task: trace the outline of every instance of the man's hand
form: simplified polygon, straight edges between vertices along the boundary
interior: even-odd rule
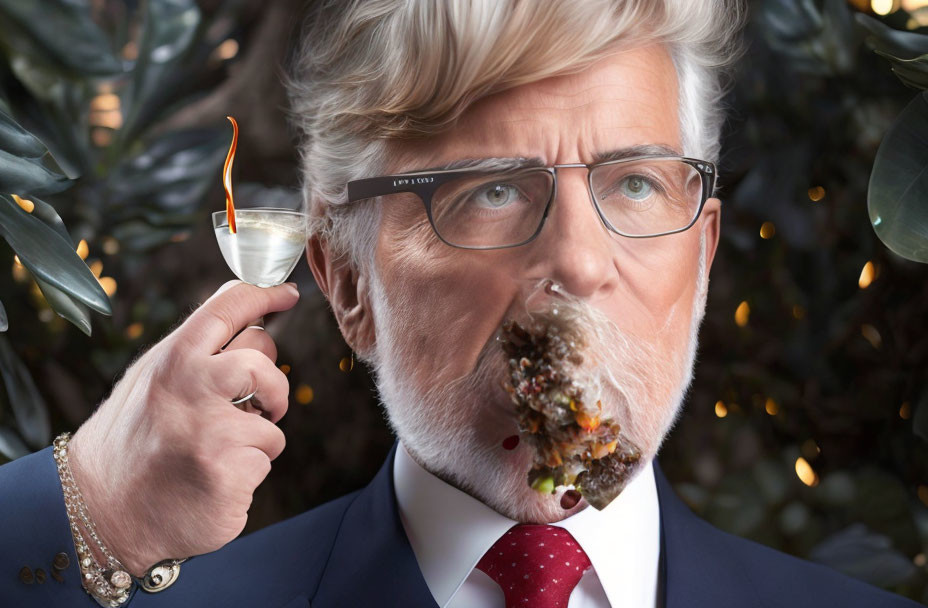
[[[264,289],[235,281],[223,286],[179,327],[139,358],[125,373],[111,394],[73,436],[69,451],[73,474],[104,544],[137,577],[159,560],[204,554],[218,549],[239,536],[245,525],[254,490],[270,472],[271,463],[285,448],[285,435],[276,425],[288,409],[289,382],[276,365],[276,346],[266,332],[252,328],[235,334],[266,313],[291,309],[300,297],[295,287],[290,284]],[[256,391],[247,412],[229,402]]]

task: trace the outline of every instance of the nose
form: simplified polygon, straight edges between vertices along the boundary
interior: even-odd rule
[[[530,279],[550,278],[557,281],[575,296],[594,300],[612,291],[618,283],[618,271],[615,261],[615,242],[603,224],[591,200],[586,180],[586,167],[558,168],[557,192],[543,229],[531,247]]]

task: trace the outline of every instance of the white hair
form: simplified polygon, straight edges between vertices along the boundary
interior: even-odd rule
[[[503,410],[496,405],[506,367],[503,352],[494,339],[488,340],[471,372],[442,385],[418,386],[409,368],[419,355],[419,345],[410,342],[401,318],[406,302],[391,301],[376,272],[371,279],[373,313],[377,321],[373,363],[379,394],[391,427],[411,455],[424,468],[511,519],[523,522],[546,523],[559,520],[572,513],[560,507],[560,496],[543,495],[530,488],[525,477],[533,460],[530,450],[504,451],[498,444],[501,425],[507,424],[493,414]],[[641,456],[635,476],[654,458],[679,415],[691,382],[698,348],[698,333],[705,314],[709,280],[707,268],[708,242],[705,232],[700,232],[698,270],[685,344],[668,356],[649,341],[631,336],[591,305],[568,293],[565,300],[547,302],[574,313],[573,328],[580,329],[588,346],[583,351],[584,358],[598,364],[585,366],[583,386],[603,396],[603,413],[620,424],[623,442],[638,449]]]
[[[380,206],[366,203],[345,206],[347,181],[380,174],[386,168],[389,141],[429,137],[450,128],[469,105],[482,97],[553,76],[576,72],[619,49],[655,42],[668,46],[679,80],[679,120],[684,154],[714,162],[718,159],[723,112],[724,72],[741,50],[735,36],[745,16],[740,0],[408,0],[321,0],[309,16],[288,77],[292,119],[299,131],[304,207],[310,214],[307,237],[318,236],[327,243],[333,254],[372,271]]]

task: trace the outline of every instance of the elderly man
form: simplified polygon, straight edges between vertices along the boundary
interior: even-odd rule
[[[731,60],[739,7],[723,0],[530,1],[382,0],[320,3],[304,36],[291,83],[294,116],[303,131],[302,156],[310,228],[307,259],[349,345],[374,369],[381,398],[398,441],[377,477],[365,489],[233,542],[244,527],[252,494],[285,444],[276,423],[287,410],[287,380],[275,366],[276,348],[266,333],[248,327],[250,319],[292,307],[299,296],[292,284],[264,290],[243,284],[228,284],[129,368],[110,396],[72,439],[0,468],[0,511],[3,515],[0,597],[4,606],[77,606],[102,605],[263,607],[280,608],[347,606],[535,607],[902,606],[911,603],[835,573],[720,532],[696,518],[676,497],[653,458],[679,411],[691,374],[711,266],[719,238],[720,200],[712,198],[721,119],[719,69]],[[630,456],[591,506],[594,481],[571,484],[526,475],[556,467],[504,387],[514,371],[500,345],[506,327],[541,320],[566,332],[575,385],[599,399],[601,415],[620,435],[599,456],[619,447]],[[141,591],[123,572],[146,578]],[[242,411],[228,402],[249,395]]]

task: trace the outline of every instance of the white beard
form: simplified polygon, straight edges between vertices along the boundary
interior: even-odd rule
[[[378,390],[392,428],[414,460],[430,472],[511,519],[528,523],[555,522],[587,506],[584,500],[568,511],[560,506],[561,489],[554,495],[539,493],[529,487],[526,477],[534,458],[525,442],[510,452],[500,446],[501,438],[518,433],[513,405],[501,387],[501,381],[507,376],[505,355],[493,338],[483,348],[473,371],[444,385],[422,388],[415,386],[407,364],[421,356],[405,338],[401,306],[391,304],[376,272],[371,272],[371,298],[376,331],[376,347],[370,361],[375,373]],[[661,358],[654,345],[628,336],[596,310],[573,297],[588,337],[584,357],[597,363],[583,384],[601,389],[604,418],[611,416],[621,425],[623,439],[639,449],[641,456],[638,471],[655,457],[663,441],[677,419],[692,378],[698,342],[698,331],[704,316],[709,280],[705,271],[706,242],[704,233],[700,238],[699,274],[692,308],[687,348],[668,359]]]

